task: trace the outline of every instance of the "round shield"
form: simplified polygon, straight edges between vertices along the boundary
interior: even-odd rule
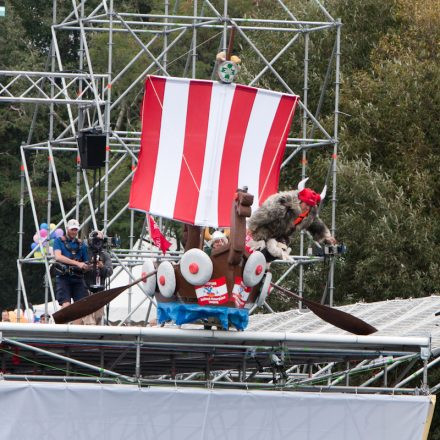
[[[143,291],[149,296],[153,297],[156,289],[156,275],[152,275],[142,282]],[[154,264],[152,259],[146,259],[142,266],[142,272],[141,276],[143,277],[152,272],[155,270]]]
[[[261,280],[265,274],[266,260],[263,254],[259,251],[254,251],[249,257],[244,267],[243,272],[243,281],[246,286],[252,287],[258,284]]]
[[[158,266],[157,277],[157,284],[160,292],[164,297],[168,298],[172,297],[175,291],[176,287],[176,279],[174,269],[172,264],[168,261],[164,261]]]
[[[180,262],[180,268],[182,275],[187,282],[193,285],[197,285],[198,286],[203,285],[211,279],[213,271],[213,263],[206,253],[199,249],[193,248],[184,253]]]
[[[228,60],[226,60],[219,64],[218,69],[218,75],[221,81],[225,83],[232,83],[237,75],[238,75],[239,69],[239,64],[238,66],[235,62]]]
[[[256,304],[258,307],[262,306],[266,299],[268,295],[270,287],[271,287],[272,274],[271,272],[267,272],[259,295],[257,299]]]

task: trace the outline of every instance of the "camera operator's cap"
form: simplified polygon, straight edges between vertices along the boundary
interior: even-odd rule
[[[79,224],[77,220],[75,219],[71,219],[67,222],[67,225],[66,229],[68,230],[75,229],[79,229]]]

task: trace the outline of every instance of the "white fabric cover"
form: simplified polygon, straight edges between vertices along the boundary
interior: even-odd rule
[[[127,385],[48,383],[1,381],[0,386],[0,439],[91,440],[97,439],[114,440],[146,439],[163,440],[173,439],[184,440],[268,440],[286,439],[305,440],[380,440],[384,439],[421,440],[430,404],[430,396],[355,395],[351,394],[226,390],[157,387],[143,388]]]

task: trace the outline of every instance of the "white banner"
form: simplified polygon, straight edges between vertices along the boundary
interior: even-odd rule
[[[118,385],[14,382],[0,381],[0,439],[90,440],[94,439],[117,440],[123,439],[180,440],[282,440],[292,439],[297,440],[421,440],[432,404],[430,396],[359,395],[350,394],[196,389],[159,387],[139,388],[135,386]]]

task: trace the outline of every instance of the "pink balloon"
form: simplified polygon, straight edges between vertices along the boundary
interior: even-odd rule
[[[55,235],[56,237],[60,237],[64,235],[64,231],[60,228],[59,228],[55,230]]]
[[[45,229],[42,229],[39,231],[40,235],[43,239],[47,237],[48,233],[49,232]]]
[[[38,243],[38,234],[34,234],[33,239],[34,242],[37,243]]]

